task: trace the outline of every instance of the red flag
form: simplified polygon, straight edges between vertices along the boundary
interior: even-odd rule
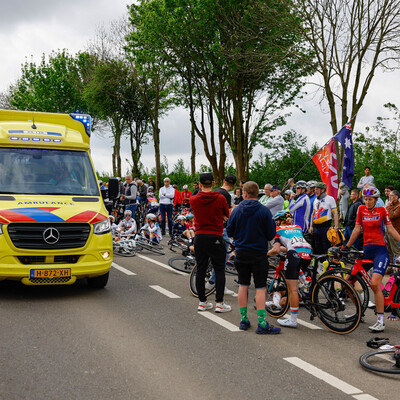
[[[328,144],[313,157],[313,160],[319,171],[322,180],[327,186],[327,194],[331,196],[337,201],[338,189],[337,157],[336,154],[335,141],[333,138]]]

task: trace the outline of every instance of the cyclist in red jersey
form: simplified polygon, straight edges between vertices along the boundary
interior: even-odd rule
[[[396,231],[392,225],[386,208],[382,207],[375,207],[380,195],[379,190],[373,185],[364,186],[362,193],[365,204],[359,207],[357,213],[356,224],[352,234],[345,248],[349,249],[363,230],[364,248],[364,259],[373,260],[373,270],[371,288],[374,292],[377,314],[377,322],[368,328],[374,332],[381,332],[385,329],[383,317],[384,309],[384,297],[381,288],[382,279],[385,274],[389,261],[389,257],[384,238],[384,224],[388,232],[396,241],[400,242],[400,234]]]

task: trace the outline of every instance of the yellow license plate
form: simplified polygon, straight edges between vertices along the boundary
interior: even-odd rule
[[[53,278],[66,277],[70,277],[71,275],[71,269],[69,268],[61,268],[57,269],[31,269],[30,272],[30,278]]]

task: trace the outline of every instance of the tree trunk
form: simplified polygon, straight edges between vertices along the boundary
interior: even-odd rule
[[[195,132],[193,125],[192,124],[191,131],[191,174],[192,178],[193,178],[196,172],[196,168],[195,161],[196,155]]]
[[[156,176],[155,178],[156,186],[156,190],[159,190],[161,186],[161,169],[160,148],[160,130],[158,126],[158,119],[154,121],[153,132],[153,136],[155,155]]]

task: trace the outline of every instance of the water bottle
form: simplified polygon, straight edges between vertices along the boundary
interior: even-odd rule
[[[304,293],[309,293],[310,285],[311,287],[312,278],[309,276],[306,277],[306,282],[305,282],[303,290],[304,290]]]

